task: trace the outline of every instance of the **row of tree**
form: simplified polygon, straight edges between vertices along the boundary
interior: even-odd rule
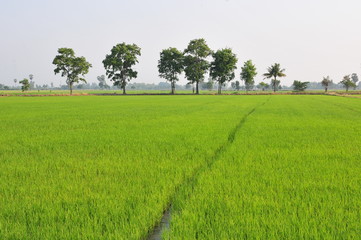
[[[190,84],[195,84],[195,93],[199,95],[199,86],[204,80],[207,73],[209,73],[210,79],[218,83],[218,93],[221,94],[222,86],[234,79],[238,61],[237,57],[230,48],[220,49],[216,51],[212,51],[207,44],[205,40],[203,38],[191,40],[186,48],[182,51],[171,47],[160,52],[160,58],[158,62],[158,68],[159,76],[170,82],[171,88],[171,93],[175,94],[176,83],[179,79],[179,75],[184,72],[186,78]],[[135,44],[127,44],[123,42],[114,46],[102,62],[107,76],[112,81],[114,86],[120,87],[125,95],[128,82],[137,77],[138,72],[133,69],[133,66],[138,63],[138,58],[141,54],[141,49]],[[92,66],[84,57],[76,57],[73,49],[69,48],[58,48],[58,54],[54,58],[53,63],[56,67],[53,72],[67,78],[66,81],[72,95],[74,83],[81,81],[86,82],[84,77]],[[281,68],[280,63],[275,63],[266,70],[268,71],[262,75],[266,79],[271,79],[271,85],[262,82],[258,85],[263,90],[269,87],[275,92],[280,86],[280,82],[279,78],[285,77],[285,69]],[[241,66],[240,80],[244,82],[246,91],[253,89],[255,82],[254,80],[257,74],[257,69],[250,59]],[[351,87],[355,87],[358,80],[357,74],[348,75],[340,82],[347,90]],[[303,82],[295,80],[293,84],[294,90],[299,91],[304,91],[308,86],[309,82]],[[326,77],[321,82],[326,91],[333,82],[330,78]],[[98,78],[100,88],[109,88],[103,75]],[[23,91],[29,89],[30,85],[28,78],[21,81]],[[240,89],[240,83],[237,81],[231,85],[236,89]],[[211,56],[212,60],[208,61]]]
[[[339,82],[340,86],[341,84],[346,90],[347,93],[349,89],[352,88],[355,90],[357,86],[357,82],[359,82],[358,76],[356,73],[352,73],[354,74],[344,76],[342,80],[342,81]],[[295,80],[293,83],[293,89],[296,91],[303,91],[308,88],[309,82],[303,82]],[[333,81],[328,75],[326,78],[325,76],[321,82],[321,84],[324,88],[326,93],[332,85],[334,85]]]
[[[190,41],[186,49],[182,52],[175,48],[169,48],[161,51],[158,66],[159,76],[165,79],[171,83],[171,93],[174,94],[176,83],[179,79],[179,75],[184,72],[188,81],[196,86],[195,93],[199,95],[199,84],[204,81],[205,76],[208,72],[212,80],[218,82],[218,93],[221,94],[222,86],[235,78],[236,65],[238,60],[236,56],[230,48],[221,49],[214,52],[208,46],[205,40],[201,38]],[[138,72],[132,68],[138,62],[138,58],[141,54],[141,49],[135,44],[120,43],[112,48],[110,54],[107,54],[103,62],[107,77],[112,81],[114,85],[122,89],[124,95],[126,92],[126,86],[128,82],[137,77]],[[84,57],[76,57],[74,51],[69,48],[59,48],[58,55],[54,58],[53,63],[56,67],[54,71],[56,74],[60,73],[62,77],[66,77],[66,81],[72,94],[73,87],[74,83],[85,80],[82,76],[86,75],[92,66]],[[254,85],[254,79],[257,74],[255,66],[250,59],[244,63],[240,76],[241,80],[245,83],[246,89],[251,89]],[[275,92],[280,81],[276,78],[286,76],[283,69],[277,63],[268,68],[268,72],[264,74],[265,78],[272,78],[271,83]],[[106,83],[104,78],[97,79],[103,87],[107,87]],[[209,62],[208,59],[212,55],[213,61]]]

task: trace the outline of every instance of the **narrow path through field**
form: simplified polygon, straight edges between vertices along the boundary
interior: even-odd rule
[[[203,165],[196,169],[195,169],[194,173],[179,186],[177,187],[175,196],[178,192],[182,192],[186,188],[192,191],[197,183],[199,175],[210,169],[223,152],[225,152],[228,148],[234,141],[236,134],[242,127],[250,115],[255,112],[256,109],[266,104],[270,99],[269,97],[266,101],[258,105],[252,109],[246,114],[242,117],[238,124],[230,131],[227,141],[220,146],[216,150],[211,158],[207,159],[206,164]],[[154,228],[150,233],[147,238],[147,240],[161,240],[161,238],[163,231],[169,228],[171,219],[172,203],[173,201],[171,200],[167,208],[164,212],[160,222],[156,224]],[[173,195],[173,200],[175,197]]]

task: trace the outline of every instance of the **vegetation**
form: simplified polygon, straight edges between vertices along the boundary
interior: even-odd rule
[[[324,88],[325,88],[325,92],[327,92],[329,87],[333,84],[333,81],[331,80],[329,76],[325,77],[324,77],[321,83]]]
[[[254,86],[255,81],[254,80],[255,76],[257,75],[257,71],[255,66],[250,59],[249,61],[246,61],[241,69],[241,71],[240,76],[242,81],[244,81],[246,90],[247,91],[251,90]]]
[[[258,86],[258,88],[262,89],[262,91],[264,91],[268,89],[269,89],[270,86],[268,86],[270,85],[264,82],[260,82]]]
[[[138,72],[132,69],[133,65],[139,62],[138,61],[137,57],[141,55],[141,49],[135,44],[128,44],[124,43],[118,44],[111,49],[111,53],[107,55],[103,61],[104,69],[105,67],[107,77],[112,81],[114,81],[114,85],[117,86],[123,90],[123,94],[126,94],[126,90],[125,88],[128,82],[132,79],[137,77]]]
[[[109,85],[108,86],[105,79],[105,75],[100,75],[102,76],[98,76],[97,79],[99,81],[98,85],[100,88],[101,89],[108,89],[110,88]]]
[[[349,89],[350,88],[356,88],[356,84],[351,80],[350,75],[346,75],[340,83],[340,84],[344,85],[343,86],[346,90],[347,93]]]
[[[196,94],[199,94],[199,83],[204,81],[204,75],[208,72],[209,68],[209,62],[205,59],[212,54],[211,50],[208,46],[205,40],[201,38],[199,39],[191,40],[187,47],[184,51],[184,67],[185,75],[189,82],[196,85]]]
[[[89,63],[88,63],[84,57],[75,57],[75,53],[73,49],[69,48],[59,48],[58,51],[59,55],[54,58],[53,63],[56,67],[54,70],[55,74],[61,73],[61,77],[66,77],[66,82],[68,85],[70,90],[70,94],[72,94],[73,88],[73,84],[81,81],[86,82],[86,80],[79,76],[83,76],[88,73],[89,69],[93,66]],[[33,76],[30,75],[32,80]]]
[[[28,79],[24,78],[24,79],[18,82],[23,85],[21,87],[22,92],[26,91],[30,89],[30,84]]]
[[[210,69],[210,75],[212,79],[218,82],[218,94],[221,94],[222,85],[234,79],[235,75],[234,70],[235,72],[237,61],[238,61],[236,56],[232,51],[231,49],[227,48],[219,50],[212,54],[214,60],[211,62]]]
[[[179,49],[173,48],[167,48],[169,49],[164,49],[160,54],[160,59],[158,62],[158,66],[159,76],[166,79],[167,80],[171,83],[171,94],[175,94],[175,86],[177,81],[179,80],[178,75],[181,74],[184,68],[183,65],[183,53],[178,50]]]
[[[210,158],[221,143],[227,139],[229,130],[237,124],[240,115],[244,115],[265,98],[253,99],[247,96],[240,102],[238,96],[221,97],[215,101],[212,96],[199,97],[195,96],[154,97],[142,96],[135,98],[124,98],[95,96],[75,97],[69,98],[61,97],[27,98],[14,97],[4,98],[0,101],[1,114],[0,161],[0,239],[140,239],[145,237],[159,219],[179,186]]]
[[[354,84],[354,90],[356,90],[357,84],[358,81],[359,83],[359,79],[357,74],[355,73],[354,72],[351,76],[351,79]]]
[[[294,90],[297,91],[305,91],[303,90],[307,89],[309,82],[303,82],[296,80],[294,80],[293,85]]]
[[[274,93],[279,88],[280,82],[281,81],[277,80],[277,77],[284,77],[286,76],[284,72],[285,72],[285,69],[281,69],[279,62],[274,64],[268,68],[266,73],[263,74],[264,77],[269,79],[273,79],[271,81],[271,85],[273,89]]]
[[[233,141],[228,142],[211,161],[206,169],[199,173],[192,186],[184,188],[173,203],[170,227],[164,235],[164,239],[314,239],[358,239],[361,234],[360,221],[361,167],[359,160],[361,149],[354,147],[353,143],[359,141],[361,125],[359,121],[361,103],[359,99],[343,98],[330,98],[322,96],[271,96],[268,101],[263,98],[264,104],[258,105],[243,121],[236,132]]]
[[[360,234],[360,171],[359,156],[361,152],[353,143],[361,141],[359,117],[360,100],[351,98],[331,98],[324,96],[276,96],[202,96],[175,96],[124,98],[95,96],[79,97],[19,98],[15,97],[3,98],[0,102],[1,113],[0,163],[0,239],[145,239],[171,202],[172,206],[171,228],[163,235],[167,239],[245,239],[268,239],[295,238],[356,239]]]
[[[232,88],[238,91],[241,89],[240,82],[238,81],[234,81],[236,82],[232,82],[231,85]]]

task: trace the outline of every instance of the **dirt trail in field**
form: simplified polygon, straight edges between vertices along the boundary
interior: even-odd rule
[[[227,150],[232,143],[233,143],[237,133],[242,127],[246,121],[248,117],[256,111],[256,109],[266,104],[270,99],[269,97],[266,101],[258,105],[252,109],[245,115],[241,119],[237,125],[230,131],[227,141],[217,148],[212,157],[205,162],[207,163],[203,165],[195,170],[194,173],[179,186],[176,189],[176,194],[186,188],[193,190],[198,182],[198,177],[203,173],[210,170],[215,162],[219,159],[221,154]],[[170,224],[172,213],[172,200],[168,206],[168,208],[164,211],[163,215],[159,223],[156,224],[152,231],[148,234],[147,240],[162,240],[162,234],[165,230],[170,228]],[[175,197],[173,195],[173,200]]]
[[[326,95],[335,96],[341,97],[356,98],[361,98],[361,96],[357,95],[360,93],[342,93],[342,94],[334,92],[331,92]]]

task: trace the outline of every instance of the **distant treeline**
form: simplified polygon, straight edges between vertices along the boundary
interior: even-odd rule
[[[52,62],[55,66],[54,73],[66,78],[66,84],[55,89],[52,82],[50,86],[46,85],[35,85],[33,73],[29,75],[29,79],[25,78],[18,83],[22,85],[17,87],[17,79],[14,79],[15,86],[13,87],[25,91],[29,90],[60,89],[65,89],[69,88],[71,95],[74,87],[78,89],[113,89],[118,88],[123,90],[123,94],[126,94],[126,89],[151,90],[159,90],[170,89],[173,95],[176,89],[192,89],[194,94],[199,94],[199,89],[206,90],[213,90],[217,88],[220,95],[223,88],[232,89],[237,91],[244,90],[248,91],[259,90],[265,91],[270,89],[275,92],[282,89],[298,91],[303,91],[307,89],[323,89],[326,91],[331,88],[336,89],[345,88],[347,92],[351,88],[356,89],[359,81],[358,77],[356,73],[345,75],[343,79],[338,83],[334,83],[332,79],[328,76],[323,78],[321,82],[303,82],[295,80],[290,87],[281,84],[280,78],[286,76],[285,69],[281,68],[279,63],[272,64],[262,76],[271,81],[268,83],[263,81],[256,85],[255,78],[258,73],[256,67],[251,60],[245,61],[237,78],[235,72],[237,68],[238,57],[229,48],[225,48],[214,51],[209,48],[205,40],[203,38],[191,40],[186,48],[182,51],[172,47],[164,49],[160,52],[160,58],[157,65],[159,76],[167,81],[157,84],[135,83],[129,82],[133,79],[137,78],[138,72],[132,68],[138,63],[138,58],[141,54],[141,48],[134,44],[121,43],[114,46],[102,62],[104,66],[106,75],[97,76],[98,84],[88,84],[84,77],[92,66],[84,57],[76,57],[73,49],[69,48],[59,48],[58,53]],[[183,73],[188,82],[186,85],[178,85],[179,77]],[[0,88],[5,90],[14,88],[0,84]],[[106,77],[113,83],[113,86],[109,86],[106,81]],[[205,80],[208,75],[208,81]]]

